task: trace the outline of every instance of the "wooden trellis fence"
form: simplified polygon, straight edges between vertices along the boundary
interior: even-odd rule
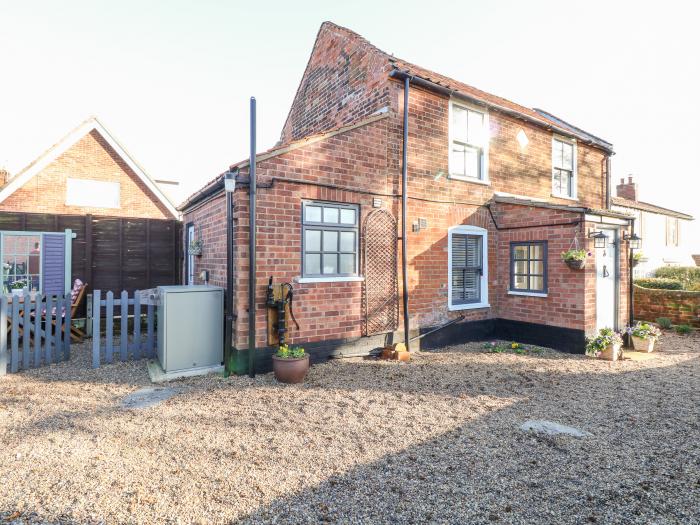
[[[32,294],[25,290],[22,295],[3,295],[0,299],[0,375],[5,375],[8,371],[12,373],[49,364],[70,358],[71,295],[47,296]]]
[[[136,290],[130,299],[127,291],[122,291],[119,297],[115,299],[113,291],[108,291],[103,299],[101,290],[95,290],[92,295],[92,311],[91,315],[92,329],[92,368],[98,368],[103,363],[112,363],[115,357],[122,361],[154,357],[156,345],[154,301],[150,299],[153,290],[140,291]],[[118,329],[119,333],[118,341],[115,341],[115,325]],[[145,314],[146,328],[142,331],[142,319]],[[104,341],[101,336],[103,316],[104,318]],[[130,332],[129,317],[133,320]],[[115,317],[115,311],[119,319],[117,324]],[[101,308],[105,309],[103,314]]]

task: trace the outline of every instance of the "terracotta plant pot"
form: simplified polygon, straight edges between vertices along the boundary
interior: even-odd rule
[[[299,358],[281,358],[273,355],[273,370],[275,378],[282,383],[294,384],[303,382],[310,366],[309,355]]]
[[[643,352],[653,352],[656,338],[654,337],[649,337],[645,339],[632,335],[631,337],[633,344],[634,349]]]
[[[619,359],[621,352],[621,344],[611,344],[603,351],[599,354],[598,358],[603,360],[616,361]]]
[[[584,268],[586,264],[586,260],[565,259],[565,263],[572,269],[579,270]]]

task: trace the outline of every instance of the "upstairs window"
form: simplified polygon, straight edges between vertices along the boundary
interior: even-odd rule
[[[488,113],[452,101],[450,105],[450,130],[449,172],[451,178],[466,180],[488,182]]]
[[[302,226],[303,242],[302,273],[303,277],[317,278],[322,277],[350,277],[358,275],[358,234],[359,210],[357,206],[343,204],[319,202],[304,202]]]
[[[553,168],[552,179],[552,192],[554,196],[575,199],[576,197],[576,151],[574,142],[554,137],[552,144],[552,164]]]
[[[472,226],[456,226],[449,230],[448,258],[449,262],[448,272],[449,286],[449,310],[457,310],[471,308],[488,307],[487,266],[487,233],[484,229]]]
[[[679,244],[679,223],[678,218],[666,217],[666,247],[677,247]]]

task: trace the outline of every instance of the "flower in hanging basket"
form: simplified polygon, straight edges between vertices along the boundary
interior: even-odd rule
[[[637,251],[633,254],[632,259],[632,266],[635,267],[639,264],[639,262],[643,259],[644,255],[641,251]]]
[[[561,253],[561,258],[570,268],[575,269],[582,269],[585,265],[587,256],[591,256],[591,253],[585,250],[581,249],[570,249],[566,251]]]

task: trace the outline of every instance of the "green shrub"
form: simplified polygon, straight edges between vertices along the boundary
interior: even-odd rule
[[[687,290],[697,283],[700,283],[700,267],[662,267],[655,270],[655,276],[659,278],[664,278],[677,280],[681,282],[683,289]]]
[[[656,319],[656,323],[663,329],[670,329],[672,325],[672,320],[666,317],[660,317]]]
[[[700,293],[700,281],[695,282],[691,283],[687,286],[686,290],[691,291],[699,291]]]
[[[690,333],[692,328],[688,325],[686,324],[676,325],[675,330],[676,332],[681,335],[686,335]]]
[[[676,290],[680,290],[684,287],[681,281],[675,279],[665,278],[641,278],[634,280],[635,284],[644,288],[657,289]]]

